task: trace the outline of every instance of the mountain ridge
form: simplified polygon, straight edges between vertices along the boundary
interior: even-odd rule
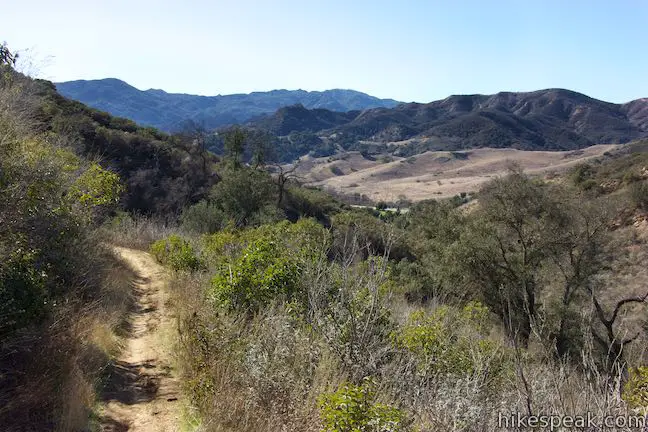
[[[160,89],[140,90],[124,81],[114,78],[106,78],[98,80],[79,80],[56,83],[57,90],[64,96],[80,101],[94,108],[106,111],[113,115],[129,118],[141,124],[156,127],[166,131],[173,131],[182,127],[183,122],[191,120],[203,123],[206,128],[211,129],[230,124],[243,123],[261,115],[271,113],[282,107],[300,103],[309,108],[321,108],[341,112],[383,106],[395,106],[400,102],[390,99],[380,99],[355,90],[337,89],[321,91],[292,90],[280,89],[264,92],[240,93],[228,95],[205,96],[182,93],[170,93]]]
[[[348,150],[366,150],[373,147],[383,151],[390,145],[404,156],[429,151],[490,147],[499,148],[507,147],[525,150],[572,150],[599,144],[620,144],[648,136],[648,99],[642,98],[623,104],[616,104],[592,98],[584,94],[564,89],[552,88],[530,92],[502,92],[492,95],[455,95],[425,104],[419,103],[404,103],[392,108],[378,108],[363,110],[351,121],[319,130],[315,121],[311,128],[306,121],[299,122],[274,114],[256,122],[251,122],[250,126],[264,128],[274,116],[274,122],[301,125],[295,132],[310,132]],[[309,112],[301,114],[304,119],[322,117]]]
[[[236,124],[268,132],[279,138],[276,154],[284,162],[309,154],[325,156],[340,150],[357,150],[367,154],[391,153],[397,156],[410,156],[427,151],[452,150],[489,147],[528,150],[573,150],[600,144],[621,144],[648,136],[648,98],[641,98],[622,104],[607,102],[568,89],[552,88],[526,92],[505,91],[490,95],[479,94],[455,95],[427,103],[401,103],[394,106],[371,107],[380,100],[358,92],[336,89],[323,92],[284,89],[223,96],[198,96],[183,94],[171,94],[159,89],[139,90],[116,78],[98,81],[78,81],[58,84],[62,93],[104,111],[148,125],[167,125],[166,130],[179,129],[187,118],[202,123],[208,129],[217,129]]]

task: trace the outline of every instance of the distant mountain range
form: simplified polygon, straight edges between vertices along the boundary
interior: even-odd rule
[[[141,91],[115,78],[95,81],[76,81],[57,84],[58,90],[64,95],[115,115],[126,117],[140,123],[171,131],[188,119],[202,121],[207,128],[216,128],[232,124],[243,124],[247,127],[268,132],[277,137],[275,152],[277,158],[286,161],[307,154],[326,156],[341,150],[359,150],[366,154],[390,153],[400,156],[414,155],[430,150],[452,150],[487,147],[529,150],[573,150],[597,144],[625,143],[640,138],[648,137],[648,98],[617,104],[601,101],[573,91],[562,89],[549,89],[530,92],[503,92],[492,95],[457,95],[429,103],[401,103],[388,99],[380,99],[350,90],[334,90],[315,92],[279,90],[247,94],[209,97],[167,93],[160,90]]]
[[[56,83],[57,90],[63,95],[114,115],[131,119],[142,125],[153,126],[165,131],[175,131],[188,119],[203,123],[205,127],[211,129],[230,124],[244,123],[256,117],[274,112],[281,107],[298,104],[310,109],[323,109],[342,112],[380,107],[395,107],[399,102],[389,99],[380,99],[357,91],[336,89],[323,91],[285,90],[278,90],[219,96],[203,96],[168,93],[162,90],[153,89],[142,91],[118,79],[110,78],[99,80],[82,80]]]
[[[548,89],[532,92],[518,93],[504,92],[493,95],[471,95],[451,96],[446,99],[425,104],[414,103],[402,104],[392,108],[379,108],[341,114],[317,110],[309,110],[302,106],[285,107],[263,118],[250,122],[248,126],[267,130],[278,135],[297,134],[303,140],[304,135],[315,135],[324,148],[341,147],[347,150],[362,150],[372,153],[387,152],[403,156],[421,153],[428,150],[452,150],[487,147],[502,148],[506,147],[527,150],[572,150],[598,144],[625,143],[648,135],[648,99],[640,99],[624,104],[614,104],[598,100],[576,92],[562,89]]]

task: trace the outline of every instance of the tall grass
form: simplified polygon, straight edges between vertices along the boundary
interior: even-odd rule
[[[154,242],[170,235],[178,231],[178,227],[163,220],[154,218],[136,215],[131,215],[127,213],[119,213],[117,216],[111,219],[102,226],[101,231],[108,240],[111,245],[137,249],[148,251],[150,245]]]
[[[53,316],[39,325],[30,326],[3,340],[0,349],[0,422],[5,430],[44,430],[73,431],[82,430],[87,426],[93,408],[98,401],[106,367],[122,347],[121,339],[129,329],[127,319],[132,306],[132,282],[134,278],[129,269],[113,257],[112,253],[99,245],[81,252],[88,261],[94,263],[92,271],[96,273],[99,284],[97,291],[85,299],[78,293],[69,293],[54,310]]]

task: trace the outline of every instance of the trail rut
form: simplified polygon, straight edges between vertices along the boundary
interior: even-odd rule
[[[169,310],[165,304],[168,298],[167,285],[168,279],[164,269],[148,254],[144,252],[115,246],[114,251],[137,274],[133,284],[136,306],[132,312],[129,323],[127,343],[124,349],[115,362],[110,366],[109,377],[101,395],[102,404],[101,415],[101,432],[174,432],[179,430],[179,385],[172,365],[170,347],[164,341],[164,334],[173,328],[173,320]]]

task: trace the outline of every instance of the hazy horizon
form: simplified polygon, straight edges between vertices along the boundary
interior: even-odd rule
[[[265,93],[275,91],[296,91],[317,92],[341,90],[359,91],[360,90],[349,88],[332,88],[321,90],[311,90],[300,88],[273,88],[265,90],[256,90],[252,92],[244,93],[210,94],[200,94],[181,92],[171,92],[164,89],[156,88],[140,88],[131,84],[126,81],[116,77],[104,77],[106,78],[88,79],[81,79],[66,81],[52,81],[56,84],[67,82],[84,81],[92,81],[115,80],[121,81],[140,91],[163,91],[168,94],[174,94],[196,96],[211,97],[228,96],[245,95],[253,93]],[[519,93],[529,93],[548,90],[559,90],[576,91],[572,89],[555,87],[551,88],[541,88],[530,90],[519,91],[503,89],[495,93],[488,94],[482,93],[461,93],[449,94],[443,97],[437,99],[426,101],[403,101],[388,97],[383,99],[392,99],[402,103],[427,103],[445,99],[454,96],[489,96],[498,93],[516,92]],[[612,103],[621,104],[633,101],[639,99],[647,99],[643,97],[636,98],[623,102],[614,102]],[[604,102],[611,102],[603,99],[598,99]],[[372,94],[367,95],[378,97]],[[593,96],[585,94],[585,96]]]

